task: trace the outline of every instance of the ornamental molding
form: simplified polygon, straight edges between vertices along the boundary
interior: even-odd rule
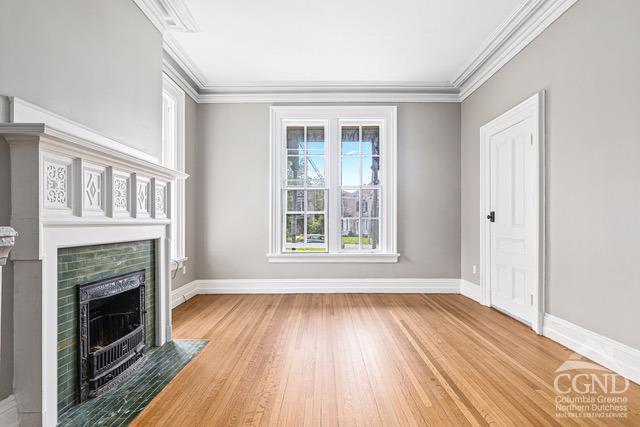
[[[184,0],[133,0],[136,4],[149,19],[154,26],[162,33],[169,31],[184,32],[199,32],[200,29],[185,3]]]
[[[0,227],[0,266],[5,266],[8,258],[9,254],[15,243],[15,237],[19,234],[11,227]]]
[[[145,282],[145,272],[143,270],[123,275],[84,285],[80,285],[78,290],[79,304],[93,300],[119,294],[142,286]]]

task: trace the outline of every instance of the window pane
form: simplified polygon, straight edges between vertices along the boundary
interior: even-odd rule
[[[307,212],[320,212],[324,211],[324,190],[311,190],[307,192]]]
[[[359,142],[344,142],[343,140],[341,151],[343,155],[359,155]]]
[[[286,214],[286,243],[300,243],[304,241],[304,216],[301,214]]]
[[[341,219],[341,248],[347,250],[359,250],[359,242],[358,219]]]
[[[363,126],[362,131],[363,135],[362,142],[362,155],[380,155],[379,136],[379,126]]]
[[[307,156],[307,185],[316,187],[320,186],[324,186],[324,156]]]
[[[362,185],[379,185],[379,177],[380,159],[379,157],[363,156],[362,161]]]
[[[323,154],[324,146],[324,127],[307,127],[307,152],[310,154]]]
[[[319,244],[324,245],[325,241],[325,229],[324,214],[307,214],[307,244]]]
[[[304,183],[304,157],[298,156],[287,156],[287,185],[292,186],[302,186]]]
[[[360,184],[359,173],[360,161],[360,157],[344,157],[343,155],[341,165],[342,170],[341,175],[342,177],[341,182],[343,186],[359,186]]]
[[[358,218],[359,214],[359,190],[342,190],[341,203],[342,207],[341,216],[347,218]]]
[[[342,128],[342,147],[341,151],[343,155],[359,155],[359,127],[355,126],[346,126]]]
[[[379,220],[375,219],[362,219],[361,223],[362,249],[369,250],[376,250],[379,246]]]
[[[362,217],[379,217],[379,190],[375,189],[364,189],[360,192],[362,193],[361,207],[362,213]]]
[[[359,127],[357,126],[344,126],[341,128],[342,132],[342,140],[343,142],[350,141],[359,141]]]
[[[304,127],[287,127],[287,149],[290,155],[303,154],[304,146]]]
[[[301,212],[304,211],[304,190],[287,190],[287,211]]]

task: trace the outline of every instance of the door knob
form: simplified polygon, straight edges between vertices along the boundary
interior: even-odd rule
[[[495,222],[495,211],[491,211],[489,215],[488,214],[486,218],[491,222]]]

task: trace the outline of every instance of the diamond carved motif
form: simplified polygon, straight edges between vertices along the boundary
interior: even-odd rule
[[[137,187],[137,206],[138,212],[148,212],[148,183],[138,183]]]
[[[45,196],[46,206],[52,208],[68,208],[68,178],[69,174],[67,165],[49,162],[45,162]]]
[[[85,170],[85,186],[84,190],[85,194],[85,208],[92,210],[103,210],[102,201],[102,175],[100,172],[91,170]]]

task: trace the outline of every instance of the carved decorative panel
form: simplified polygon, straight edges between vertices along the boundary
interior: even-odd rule
[[[150,180],[146,178],[141,177],[137,177],[136,182],[136,216],[141,217],[148,216],[150,212]]]
[[[67,162],[60,160],[45,158],[43,164],[44,186],[44,207],[48,209],[69,209],[71,206],[71,184],[70,180],[71,174],[71,161]]]
[[[130,179],[128,174],[122,174],[113,172],[113,209],[114,213],[124,213],[129,212],[129,199]]]
[[[103,168],[97,167],[83,167],[83,208],[85,211],[104,212],[105,208],[104,185],[105,170]]]
[[[162,217],[166,217],[167,209],[167,188],[166,184],[156,184],[155,195],[155,210],[157,218]]]

